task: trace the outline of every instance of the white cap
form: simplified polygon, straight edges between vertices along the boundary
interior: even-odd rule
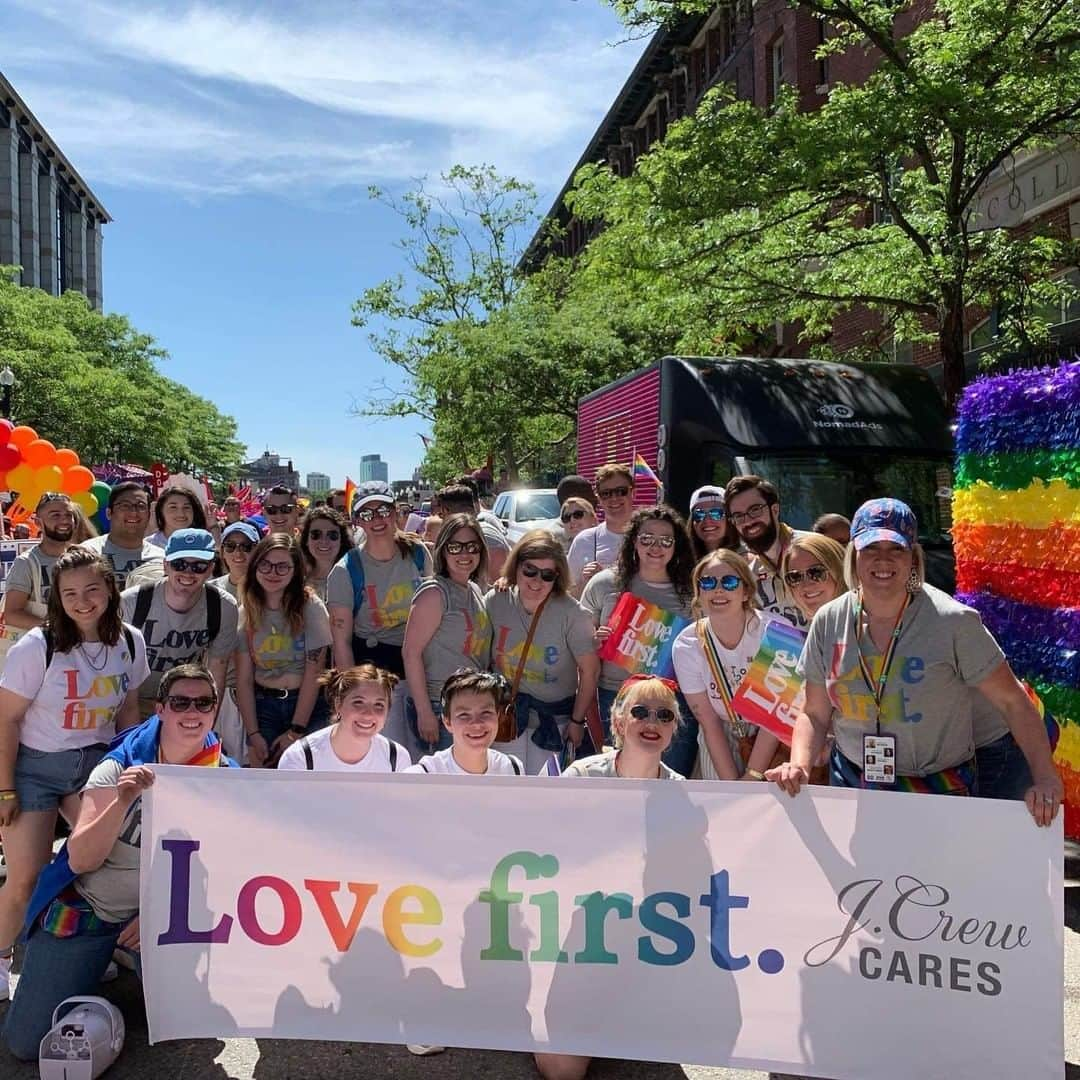
[[[712,485],[706,485],[695,490],[691,497],[689,505],[691,512],[700,502],[718,500],[722,505],[725,500],[725,493],[723,488]]]

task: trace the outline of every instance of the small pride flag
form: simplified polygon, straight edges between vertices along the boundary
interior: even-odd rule
[[[647,479],[652,480],[655,484],[659,486],[660,482],[659,478],[640,453],[635,452],[633,460],[633,478],[635,481]]]
[[[621,595],[607,621],[612,633],[597,652],[601,659],[613,663],[630,674],[647,674],[670,678],[675,674],[671,657],[674,640],[678,633],[689,624],[689,620],[660,608],[626,591]]]
[[[790,746],[795,715],[801,709],[804,699],[802,680],[794,670],[807,637],[804,632],[786,623],[771,620],[765,629],[759,650],[732,698],[732,708],[747,721],[768,730]]]
[[[352,504],[356,490],[356,484],[346,475],[345,488],[345,510],[346,516],[350,516],[352,512]]]

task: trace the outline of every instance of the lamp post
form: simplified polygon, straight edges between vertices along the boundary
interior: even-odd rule
[[[2,401],[0,404],[4,419],[11,419],[11,407],[12,391],[15,381],[15,377],[14,373],[9,366],[5,365],[0,372],[0,388],[2,388]]]

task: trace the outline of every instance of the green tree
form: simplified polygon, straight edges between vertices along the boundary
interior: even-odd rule
[[[13,269],[0,267],[0,363],[10,365],[16,378],[13,408],[15,421],[32,427],[59,447],[71,447],[88,463],[101,463],[119,452],[125,461],[147,466],[159,459],[172,467],[190,466],[216,480],[232,479],[243,459],[244,446],[236,440],[236,422],[181,384],[162,375],[157,367],[169,357],[150,337],[135,330],[123,315],[98,313],[75,291],[56,298],[43,291],[16,286]]]
[[[621,181],[601,166],[585,168],[571,202],[579,216],[602,219],[608,226],[587,254],[593,276],[632,289],[651,310],[681,310],[684,330],[680,346],[759,347],[777,320],[796,324],[828,354],[831,324],[840,312],[861,307],[879,315],[880,325],[865,344],[872,349],[890,338],[937,341],[943,359],[946,395],[953,402],[964,382],[964,312],[974,305],[1004,312],[1002,346],[1028,345],[1046,332],[1040,313],[1069,287],[1049,280],[1055,269],[1078,262],[1077,244],[1061,231],[985,229],[977,211],[980,192],[998,170],[1010,170],[1017,157],[1075,136],[1080,108],[1080,25],[1074,0],[937,0],[922,22],[905,32],[908,0],[805,0],[792,4],[829,21],[828,53],[870,48],[879,62],[863,86],[834,85],[819,109],[800,112],[794,90],[787,86],[767,112],[733,99],[727,87],[717,88]],[[698,0],[609,0],[633,27],[713,8]]]

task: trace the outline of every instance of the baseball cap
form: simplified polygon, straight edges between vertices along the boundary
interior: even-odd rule
[[[917,541],[918,533],[916,517],[911,508],[901,501],[889,498],[880,498],[867,501],[856,511],[851,524],[851,541],[857,550],[862,550],[870,544],[881,541],[893,542],[909,550]]]
[[[718,500],[722,505],[725,501],[725,492],[723,488],[711,485],[706,485],[695,490],[691,497],[689,507],[692,511],[698,503],[708,500]]]
[[[363,483],[358,486],[353,499],[352,513],[369,504],[384,503],[393,505],[395,500],[392,490],[388,484],[382,481],[374,480]]]
[[[167,563],[182,558],[191,558],[212,561],[216,556],[214,540],[211,534],[204,529],[188,528],[178,530],[169,537],[164,558]]]
[[[260,538],[259,532],[254,525],[244,521],[232,523],[222,531],[221,537],[223,541],[231,534],[235,533],[239,533],[253,543],[258,543]]]

